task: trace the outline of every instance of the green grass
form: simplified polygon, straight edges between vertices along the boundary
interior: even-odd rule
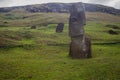
[[[57,33],[55,32],[56,26],[58,24],[50,24],[47,26],[37,26],[37,29],[30,29],[30,27],[0,27],[0,39],[4,40],[0,40],[0,44],[1,43],[5,40],[8,45],[4,47],[0,47],[0,80],[120,80],[120,52],[120,30],[118,29],[113,29],[109,27],[105,27],[106,25],[111,24],[118,25],[120,28],[120,24],[115,22],[116,23],[110,23],[109,21],[105,23],[100,21],[96,22],[92,21],[88,21],[85,30],[86,35],[90,37],[92,41],[92,58],[88,59],[73,59],[68,56],[69,52],[69,50],[70,38],[68,34],[68,24],[65,24],[65,27],[63,33]],[[109,29],[110,31],[111,29],[117,31],[119,34],[117,35],[112,35],[108,33]],[[19,36],[22,39],[18,39]],[[43,15],[42,12],[41,15]]]
[[[21,48],[15,48],[5,51],[1,50],[2,53],[2,51],[5,53],[0,54],[0,59],[1,63],[0,70],[1,73],[0,78],[2,80],[6,79],[13,80],[41,80],[39,79],[48,80],[89,80],[108,80],[119,80],[120,77],[119,76],[120,67],[119,60],[120,55],[119,54],[120,50],[118,50],[120,46],[116,47],[115,45],[113,46],[99,46],[94,45],[92,46],[93,50],[93,58],[90,59],[74,60],[69,57],[68,56],[68,47],[70,46],[40,46],[34,49],[30,49],[28,50]],[[115,51],[111,52],[111,48]]]
[[[120,37],[119,39],[120,35],[112,35],[107,32],[110,30],[114,30],[120,34],[120,30],[118,29],[114,29],[107,27],[104,26],[108,24],[99,23],[89,22],[88,22],[85,28],[86,34],[87,35],[91,36],[95,43],[96,42],[120,42]]]

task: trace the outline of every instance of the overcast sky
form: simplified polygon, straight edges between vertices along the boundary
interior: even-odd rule
[[[120,0],[0,0],[0,7],[5,7],[18,6],[26,5],[31,4],[39,4],[43,3],[56,2],[69,3],[74,2],[78,2],[91,3],[100,4],[114,7],[120,9]]]

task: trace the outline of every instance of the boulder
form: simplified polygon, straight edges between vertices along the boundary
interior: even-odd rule
[[[31,29],[36,29],[36,26],[31,26]]]

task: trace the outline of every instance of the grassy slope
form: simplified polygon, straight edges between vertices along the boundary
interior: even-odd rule
[[[110,20],[106,19],[105,21],[101,21],[103,17],[99,18],[94,18],[95,20],[91,18],[89,18],[87,24],[85,28],[86,34],[90,36],[92,40],[92,52],[93,58],[89,59],[81,59],[83,60],[72,59],[68,56],[69,50],[69,46],[70,40],[68,34],[68,27],[67,23],[65,27],[63,33],[55,33],[56,24],[51,24],[47,26],[38,26],[38,28],[34,30],[28,28],[31,28],[29,27],[1,27],[0,30],[2,32],[5,30],[10,30],[12,35],[16,33],[11,32],[15,32],[20,33],[22,39],[18,40],[15,36],[19,34],[17,34],[13,36],[12,40],[16,41],[23,45],[24,46],[20,47],[8,48],[1,48],[0,51],[0,80],[119,80],[120,78],[120,62],[120,55],[120,51],[119,47],[120,47],[119,43],[115,44],[101,44],[102,43],[106,43],[119,42],[120,40],[120,30],[118,29],[112,29],[119,33],[119,35],[112,35],[108,34],[108,30],[110,30],[113,28],[105,27],[104,28],[105,25],[110,24],[115,24],[119,26],[120,26],[120,22],[115,22],[111,23],[112,19],[110,17]],[[104,14],[107,16],[111,16],[112,18],[119,19],[118,17],[110,15]],[[92,16],[89,15],[93,15],[90,12],[87,18]],[[27,33],[29,37],[30,35],[30,38],[25,36]],[[29,45],[24,45],[25,44],[31,44]],[[29,35],[29,30],[31,34]],[[99,43],[99,44],[95,44],[93,43]],[[38,14],[42,14],[44,13],[40,13]],[[102,13],[99,14],[103,15]],[[96,14],[98,13],[93,13]],[[9,36],[11,35],[6,35]]]
[[[69,14],[65,13],[35,13],[19,12],[9,12],[11,13],[6,13],[0,14],[0,26],[9,26],[7,27],[12,26],[10,27],[14,26],[18,27],[19,26],[23,26],[23,27],[35,25],[39,26],[42,25],[53,23],[59,23],[61,22],[68,23]],[[111,14],[99,13],[94,13],[86,12],[87,20],[88,21],[102,22],[107,23],[119,23],[120,19],[119,16],[109,15]]]

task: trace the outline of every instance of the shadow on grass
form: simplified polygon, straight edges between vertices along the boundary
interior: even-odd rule
[[[102,43],[91,43],[94,45],[111,45],[120,44],[120,42],[106,42]]]
[[[69,44],[46,44],[49,46],[69,46]]]
[[[113,45],[120,44],[120,42],[105,42],[101,43],[92,43],[92,45]],[[46,44],[49,46],[69,46],[71,44]]]
[[[27,50],[30,50],[35,48],[37,46],[30,44],[26,44],[22,45],[23,44],[19,45],[14,45],[4,46],[0,46],[0,49],[9,50],[9,49],[18,47],[23,48]]]
[[[22,44],[20,45],[11,45],[7,46],[9,45],[5,46],[0,46],[0,49],[10,50],[9,49],[18,47],[28,50],[30,50],[38,47],[42,45],[32,44]],[[92,45],[119,45],[120,43],[120,42],[105,42],[101,43],[92,43]],[[61,46],[59,47],[69,46],[71,44],[47,44],[47,46]]]

